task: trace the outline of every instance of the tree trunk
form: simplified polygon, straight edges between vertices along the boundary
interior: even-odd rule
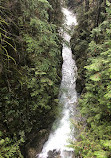
[[[99,0],[97,3],[98,9],[97,14],[97,18],[96,27],[98,27],[100,22],[100,17],[101,9],[101,5],[103,1],[104,0]]]
[[[89,0],[85,0],[85,12],[88,12],[89,8]]]

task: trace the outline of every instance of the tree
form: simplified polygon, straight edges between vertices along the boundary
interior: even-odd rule
[[[88,49],[88,53],[89,59],[88,57],[86,65],[85,67],[86,71],[85,90],[82,94],[80,99],[79,102],[80,111],[82,115],[84,121],[79,122],[79,126],[80,134],[77,139],[78,139],[78,142],[72,145],[77,153],[78,156],[79,152],[81,156],[85,158],[93,157],[102,158],[110,158],[111,156],[111,136],[110,138],[111,125],[110,121],[109,121],[111,117],[111,101],[110,96],[111,98],[110,91],[110,65],[111,61],[110,57],[111,49],[111,19],[110,21],[111,15],[111,4],[108,0],[107,2],[106,13],[106,19],[102,22],[100,23],[98,27],[94,28],[91,32],[91,41],[89,44]]]
[[[47,0],[29,0],[25,1],[17,0],[19,1],[9,0],[2,0],[0,3],[1,14],[0,19],[0,97],[0,139],[0,146],[1,150],[0,153],[0,157],[23,157],[21,153],[20,146],[24,146],[27,142],[31,142],[29,138],[43,130],[47,131],[50,127],[57,114],[57,101],[59,90],[60,79],[61,57],[61,50],[60,39],[58,33],[58,28],[57,24],[54,24],[51,16],[50,21],[48,12],[52,7]]]

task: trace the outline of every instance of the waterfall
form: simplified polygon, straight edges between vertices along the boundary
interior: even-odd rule
[[[72,32],[71,31],[71,26],[76,24],[76,19],[74,15],[68,9],[64,8],[63,9],[63,13],[65,16],[66,21],[65,19],[66,30],[68,30],[66,33],[64,30],[63,35],[63,37],[66,42],[64,42],[63,46],[62,55],[63,59],[62,72],[62,78],[60,90],[60,103],[63,104],[62,117],[60,121],[59,120],[59,125],[57,129],[53,132],[50,133],[48,141],[44,144],[42,152],[38,155],[36,156],[39,158],[72,158],[73,153],[73,149],[67,147],[69,138],[74,140],[74,134],[73,136],[74,130],[75,129],[71,129],[70,126],[70,120],[72,116],[73,118],[74,112],[74,105],[78,104],[77,103],[77,94],[75,89],[76,85],[77,69],[75,62],[72,57],[72,53],[70,47],[65,44],[66,43],[70,43],[70,36],[67,32]]]

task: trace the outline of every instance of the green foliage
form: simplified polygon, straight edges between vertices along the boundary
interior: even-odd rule
[[[107,1],[108,5],[106,9],[106,16],[105,20],[98,25],[98,27],[94,27],[90,34],[91,40],[88,46],[87,52],[87,56],[86,66],[84,66],[84,70],[86,71],[85,80],[85,88],[81,95],[79,102],[79,108],[83,119],[82,121],[78,123],[78,128],[80,133],[77,138],[77,142],[71,144],[71,145],[75,150],[76,156],[80,155],[78,156],[85,158],[110,158],[111,156],[111,134],[110,136],[111,129],[111,125],[110,121],[111,117],[111,81],[110,83],[111,77],[110,73],[111,71],[111,31],[110,33],[111,27],[111,3]]]
[[[85,71],[84,66],[86,65],[87,59],[91,57],[92,53],[93,52],[94,54],[95,48],[95,43],[98,42],[99,42],[99,38],[102,39],[104,35],[103,33],[102,35],[101,32],[100,28],[96,27],[105,19],[105,7],[106,5],[104,0],[102,1],[96,1],[98,0],[93,1],[89,0],[82,1],[74,0],[76,1],[68,0],[68,3],[71,8],[73,8],[73,11],[77,13],[76,14],[78,25],[74,27],[74,31],[73,35],[71,39],[71,46],[73,53],[75,56],[76,62],[78,69],[77,89],[77,90],[80,94],[81,93],[85,86]],[[94,51],[91,52],[88,51],[89,44],[93,46]],[[93,34],[94,40],[93,42],[92,40],[92,35]],[[99,53],[98,51],[97,49],[97,53]],[[92,32],[92,34],[91,35],[91,30]],[[100,38],[100,33],[101,35],[101,37]]]
[[[60,80],[61,56],[61,49],[60,40],[58,32],[58,16],[55,22],[52,21],[55,20],[51,17],[49,12],[52,10],[54,11],[53,15],[55,16],[56,7],[46,0],[30,0],[24,1],[20,0],[16,1],[12,0],[2,0],[0,3],[0,14],[1,12],[0,21],[0,130],[2,134],[0,134],[0,157],[14,158],[19,157],[23,157],[20,150],[20,147],[27,143],[30,137],[34,132],[36,133],[43,129],[48,129],[53,121],[56,117],[57,113],[57,101],[59,89]],[[60,2],[58,2],[58,9],[61,15],[62,15],[61,11]]]
[[[24,142],[24,138],[23,140],[24,134],[22,133],[20,141],[19,139],[18,141],[15,135],[12,141],[9,137],[4,138],[6,139],[1,139],[0,142],[0,149],[1,147],[0,154],[0,158],[4,158],[4,157],[8,158],[12,157],[13,158],[18,157],[23,158],[22,154],[21,156],[20,146],[19,145]]]
[[[63,13],[61,11],[61,4],[60,0],[55,0],[51,1],[53,0],[49,0],[47,1],[51,4],[52,8],[50,8],[48,12],[49,12],[49,22],[54,24],[59,28],[63,23],[63,19],[60,17],[63,17]]]

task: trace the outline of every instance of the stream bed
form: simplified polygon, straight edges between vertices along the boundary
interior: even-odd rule
[[[63,109],[61,113],[61,118],[58,123],[58,126],[56,130],[50,133],[48,140],[44,145],[42,150],[40,154],[35,157],[40,158],[73,158],[74,152],[72,148],[66,147],[69,145],[69,141],[72,140],[74,141],[75,140],[74,135],[74,131],[75,129],[70,127],[71,124],[70,121],[74,116],[74,112],[77,102],[76,82],[77,74],[77,68],[74,59],[72,58],[72,54],[71,49],[69,45],[71,36],[66,32],[70,32],[72,31],[71,29],[72,25],[76,25],[76,18],[72,13],[71,11],[65,8],[62,9],[62,10],[65,17],[64,23],[66,31],[62,31],[61,33],[63,36],[65,42],[64,42],[63,46],[62,55],[63,59],[62,72],[62,79],[60,89],[60,94],[59,103],[63,105]]]

